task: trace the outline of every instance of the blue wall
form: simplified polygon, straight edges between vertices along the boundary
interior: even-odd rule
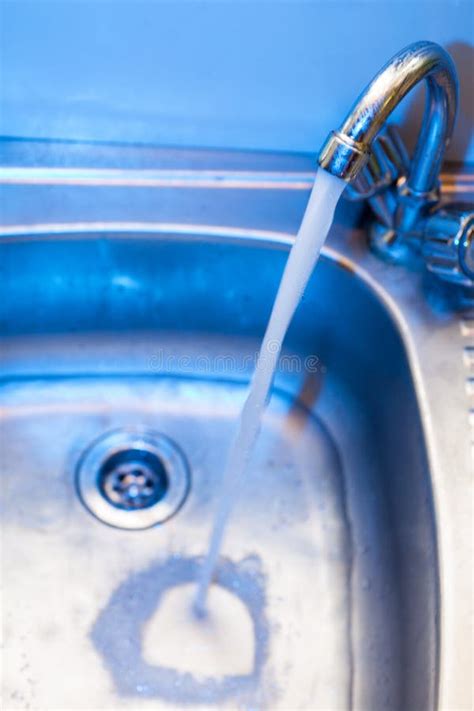
[[[474,160],[474,143],[471,132],[473,108],[472,87],[474,0],[272,0],[234,1],[144,0],[2,0],[2,134],[11,136],[151,142],[158,144],[316,151],[329,129],[338,124],[364,84],[396,50],[417,39],[432,39],[447,47],[458,61],[463,87],[463,104],[457,132],[449,157]],[[421,96],[407,104],[402,115],[408,135],[414,133],[421,108]]]

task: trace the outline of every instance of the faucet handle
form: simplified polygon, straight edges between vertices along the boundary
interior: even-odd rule
[[[371,198],[387,189],[396,182],[399,178],[408,174],[409,164],[409,159],[407,151],[397,128],[393,125],[386,125],[379,133],[372,143],[370,155],[367,163],[354,180],[346,187],[345,196],[351,200],[362,200]]]
[[[423,234],[423,252],[428,270],[445,280],[470,287],[474,287],[474,213],[473,206],[465,203],[453,203],[442,205],[425,218]]]

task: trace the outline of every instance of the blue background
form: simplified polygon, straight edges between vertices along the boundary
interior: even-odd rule
[[[2,100],[1,133],[9,136],[138,142],[171,145],[317,151],[328,130],[337,126],[365,84],[396,50],[417,39],[436,40],[451,51],[460,69],[463,102],[456,134],[449,157],[474,160],[472,75],[474,3],[470,0],[364,0],[272,0],[234,1],[144,0],[62,0],[2,1]],[[402,114],[406,135],[413,137],[422,108],[422,93],[405,104]]]

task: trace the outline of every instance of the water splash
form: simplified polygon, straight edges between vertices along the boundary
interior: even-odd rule
[[[345,187],[344,182],[319,168],[301,225],[286,265],[263,341],[249,393],[241,414],[237,432],[230,450],[223,479],[223,483],[206,558],[199,573],[198,584],[193,606],[197,616],[205,616],[208,591],[214,575],[227,524],[260,430],[263,413],[270,397],[272,384],[284,338],[311,274],[319,258],[320,252],[332,223],[336,205]]]
[[[118,694],[124,698],[139,696],[150,699],[160,698],[180,709],[190,704],[223,705],[230,699],[239,699],[239,709],[248,706],[257,697],[268,653],[269,626],[265,614],[266,601],[265,578],[258,558],[253,560],[253,570],[247,571],[249,559],[236,563],[222,559],[216,581],[221,591],[226,592],[245,608],[253,624],[253,651],[252,668],[245,673],[204,676],[197,676],[185,669],[161,665],[147,659],[145,641],[147,625],[167,594],[195,582],[198,571],[199,559],[173,556],[166,561],[153,564],[147,569],[130,575],[114,592],[95,622],[90,634],[92,642],[112,676]],[[182,635],[193,627],[178,615],[173,615],[171,622],[183,626]],[[161,641],[163,645],[176,643],[168,634]],[[239,637],[227,640],[228,644],[238,643]],[[272,695],[272,688],[265,688],[264,694]]]

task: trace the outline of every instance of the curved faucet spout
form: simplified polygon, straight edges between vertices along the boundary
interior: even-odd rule
[[[420,196],[431,193],[437,186],[438,176],[445,150],[453,131],[457,111],[458,83],[455,67],[448,53],[435,43],[423,41],[412,44],[396,54],[378,74],[362,93],[339,130],[331,133],[320,152],[319,163],[324,169],[348,182],[352,182],[366,165],[371,155],[371,146],[389,116],[409,91],[422,80],[426,79],[427,88],[425,113],[416,148],[407,179],[407,187],[411,194]]]

